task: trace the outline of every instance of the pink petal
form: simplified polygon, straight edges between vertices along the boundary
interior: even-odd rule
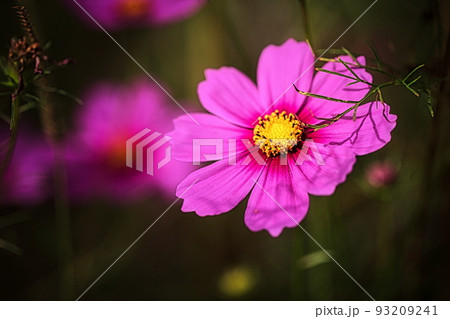
[[[28,131],[27,128],[21,128],[18,134],[17,142],[11,162],[2,179],[2,184],[0,184],[0,204],[16,204],[25,206],[38,204],[48,197],[51,193],[51,182],[53,157],[53,153],[50,146],[44,138],[35,132]],[[5,125],[0,128],[0,145],[6,145],[9,141],[9,126],[7,131]]]
[[[76,130],[67,136],[66,145],[66,158],[68,166],[70,193],[73,198],[87,198],[93,196],[101,196],[123,201],[141,198],[158,192],[163,195],[173,196],[177,185],[192,169],[192,165],[173,160],[165,166],[159,168],[160,161],[166,156],[167,144],[152,153],[154,161],[154,177],[125,166],[125,146],[127,141],[138,133],[145,129],[165,135],[172,127],[172,119],[182,111],[177,108],[171,109],[167,96],[150,80],[146,78],[140,78],[125,86],[111,83],[105,83],[96,85],[90,89],[85,99],[85,103],[77,115]],[[147,163],[147,155],[144,151],[143,158],[143,163]],[[152,144],[160,140],[162,136],[151,142]],[[137,161],[133,154],[133,164]],[[135,152],[136,142],[132,148]]]
[[[353,166],[356,161],[356,157],[353,151],[344,147],[325,145],[318,143],[313,144],[316,148],[309,142],[305,142],[303,151],[310,157],[304,157],[299,159],[299,156],[304,156],[299,152],[292,155],[289,159],[289,164],[294,181],[295,180],[301,181],[303,188],[309,193],[315,195],[329,195],[333,194],[338,184],[342,183],[346,180],[346,176],[352,171]],[[305,148],[307,146],[309,150]]]
[[[282,46],[268,45],[262,52],[258,62],[257,79],[258,87],[265,110],[271,107],[270,111],[277,109],[289,112],[296,113],[304,101],[306,97],[297,93],[292,85],[295,84],[300,90],[309,91],[314,71],[314,56],[310,48],[306,42],[298,42],[292,39],[288,39]]]
[[[147,4],[147,9],[142,10],[141,14],[137,16],[129,16],[121,14],[118,8],[127,0],[77,0],[77,4],[72,0],[63,0],[78,13],[80,17],[93,27],[98,27],[92,20],[89,15],[93,17],[101,26],[109,30],[115,31],[124,27],[150,24],[151,25],[158,25],[177,21],[189,17],[201,8],[206,2],[206,0],[147,0],[143,1]]]
[[[304,218],[307,212],[309,204],[309,198],[307,193],[302,186],[303,180],[294,177],[288,165],[281,165],[279,159],[273,159],[261,175],[250,196],[247,208],[245,212],[245,223],[251,231],[256,231],[267,230],[271,236],[278,237],[285,227],[296,227],[300,221]]]
[[[225,121],[214,115],[203,113],[189,113],[197,122],[196,124],[189,115],[182,115],[174,120],[175,130],[167,134],[172,137],[171,143],[172,145],[172,154],[173,158],[182,161],[193,162],[194,157],[193,150],[195,139],[200,140],[201,145],[200,152],[201,154],[200,161],[213,161],[227,158],[231,155],[235,155],[247,149],[241,140],[244,139],[251,141],[253,134],[251,130],[240,127]],[[222,146],[222,152],[219,151]],[[204,155],[208,156],[207,160]],[[215,145],[216,141],[219,145]]]
[[[261,172],[266,166],[262,165],[258,165],[254,160],[247,165],[242,164],[249,154],[243,153],[237,156],[236,165],[230,165],[228,160],[219,161],[198,170],[192,173],[184,180],[179,185],[176,192],[177,196],[184,199],[182,210],[184,212],[194,211],[200,216],[216,215],[227,212],[240,203],[247,195],[255,184],[254,180],[258,179]]]
[[[343,100],[356,101],[360,100],[368,93],[370,86],[361,82],[350,85],[354,80],[340,76],[323,72],[318,72],[313,79],[310,92],[316,94]],[[303,119],[307,116],[312,115],[316,117],[329,118],[341,113],[352,105],[347,103],[329,101],[324,99],[319,98],[309,97],[306,102],[300,113],[300,118]],[[350,71],[340,62],[328,62],[322,68],[332,71],[340,73],[344,75],[354,77]],[[372,82],[372,76],[364,68],[349,65],[354,72],[362,79],[368,82]],[[355,63],[349,56],[341,56],[340,59],[346,63]],[[356,59],[361,65],[365,65],[365,58],[362,56]]]
[[[84,100],[84,104],[76,115],[76,132],[70,135],[68,139],[76,139],[81,147],[99,156],[107,152],[111,145],[121,143],[125,144],[126,140],[146,128],[162,133],[168,132],[172,127],[172,119],[182,111],[177,108],[172,110],[167,106],[171,104],[158,86],[146,78],[140,78],[126,86],[108,83],[97,84],[90,88]]]
[[[193,14],[203,6],[206,2],[206,0],[156,0],[152,1],[153,7],[154,5],[151,18],[151,22],[159,24],[166,23],[186,18]]]
[[[122,20],[117,17],[115,10],[119,4],[119,0],[102,1],[96,0],[77,0],[77,2],[70,0],[64,0],[68,6],[72,7],[82,20],[83,19],[87,23],[93,27],[98,28],[96,24],[89,15],[103,27],[107,29],[115,29],[122,24]]]
[[[340,120],[327,127],[314,132],[311,136],[314,140],[325,144],[341,146],[349,148],[357,155],[364,155],[380,149],[391,140],[391,131],[395,128],[397,116],[390,113],[390,107],[379,102],[371,102],[360,106],[357,111],[356,121],[353,121],[353,111]]]
[[[223,67],[217,70],[209,69],[205,71],[206,80],[200,83],[198,87],[198,93],[200,101],[205,108],[212,113],[230,122],[246,127],[252,128],[252,123],[265,111],[260,100],[255,84],[237,69],[229,67]]]

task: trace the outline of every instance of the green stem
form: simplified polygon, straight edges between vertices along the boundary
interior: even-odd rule
[[[42,100],[41,114],[44,132],[50,142],[52,148],[54,161],[53,170],[55,204],[55,217],[57,232],[57,245],[59,272],[60,296],[61,300],[71,300],[74,296],[74,278],[72,260],[72,255],[71,232],[69,206],[67,192],[67,183],[66,168],[64,158],[64,151],[60,142],[58,124],[54,106],[51,102],[50,92],[42,90]],[[41,79],[41,86],[47,87],[45,79]]]
[[[387,72],[380,68],[367,65],[362,65],[358,63],[348,62],[346,62],[346,64],[351,66],[358,67],[377,72],[387,76],[392,76],[392,73]],[[341,63],[335,58],[330,58],[322,57],[318,60],[324,62],[330,62]],[[385,68],[386,66],[392,70],[394,70],[394,68],[393,67],[386,64],[384,64]],[[345,52],[341,50],[338,50],[339,53],[336,52],[336,54],[345,54]],[[322,50],[314,50],[318,53],[322,52],[320,51]],[[330,48],[330,50],[326,52],[331,53],[332,53]]]
[[[352,69],[349,65],[340,58],[338,58],[338,61],[341,62],[354,77],[356,82],[361,82],[367,84],[371,86],[373,86],[373,84],[360,78]],[[354,57],[352,58],[355,60],[357,60]]]
[[[332,118],[317,118],[318,120],[322,120],[328,122],[323,124],[306,124],[306,126],[315,130],[318,130],[328,126],[336,122],[351,111],[354,111],[356,117],[356,112],[358,107],[370,97],[374,94],[381,92],[380,89],[386,87],[390,86],[399,85],[399,81],[391,81],[379,85],[375,85],[370,83],[373,87],[365,97],[358,101],[354,101],[342,100],[324,96],[302,91],[300,90],[294,85],[295,90],[300,94],[311,97],[319,98],[342,103],[355,104],[341,113]]]
[[[66,166],[63,157],[63,149],[58,145],[54,147],[54,172],[55,198],[55,207],[58,242],[58,251],[60,270],[60,292],[62,300],[72,300],[74,296],[74,271],[72,263],[72,259],[73,255],[71,237],[70,214],[68,200]]]
[[[300,7],[301,11],[302,21],[303,26],[306,37],[309,42],[311,47],[313,47],[313,41],[312,34],[309,21],[308,14],[307,5],[306,0],[299,0]]]
[[[64,151],[58,137],[57,122],[53,105],[49,101],[49,92],[44,95],[42,109],[42,120],[45,134],[49,140],[52,147],[54,164],[53,165],[53,171],[55,204],[55,217],[57,232],[57,244],[59,271],[60,297],[63,300],[71,300],[74,296],[74,280],[73,267],[71,262],[72,255],[71,232],[69,206],[67,192],[67,179],[66,168],[64,158]]]
[[[338,99],[321,95],[303,91],[300,90],[293,84],[294,87],[297,92],[297,93],[310,97],[318,98],[336,102],[351,104],[355,104],[359,102],[360,101],[350,100],[346,100]]]
[[[395,256],[393,252],[395,240],[393,237],[393,233],[395,228],[395,222],[392,212],[388,209],[390,206],[389,190],[385,189],[380,189],[377,197],[377,212],[378,216],[377,225],[378,230],[377,235],[377,249],[374,258],[374,272],[375,281],[377,284],[377,290],[382,297],[390,290],[385,288],[392,284],[392,274],[394,270],[393,260]]]
[[[379,86],[370,91],[364,98],[359,101],[355,101],[356,104],[355,104],[347,109],[341,113],[332,118],[317,118],[317,119],[325,121],[329,122],[328,123],[320,124],[306,124],[307,127],[312,128],[317,131],[318,130],[328,126],[336,122],[351,111],[356,111],[359,106],[379,89]],[[350,101],[348,102],[343,102],[345,103],[349,103]]]
[[[306,300],[307,296],[307,278],[305,273],[306,271],[298,266],[298,260],[306,254],[306,243],[300,231],[296,231],[293,236],[292,250],[291,281],[291,296],[292,300]]]
[[[35,83],[39,89],[39,93],[41,96],[41,119],[44,132],[52,147],[54,161],[53,165],[55,217],[57,237],[57,247],[59,278],[59,291],[61,300],[71,300],[75,297],[74,288],[74,274],[72,262],[72,247],[69,206],[67,191],[67,182],[63,148],[60,142],[59,129],[59,125],[56,113],[56,109],[52,101],[51,91],[42,89],[42,87],[49,88],[48,81],[48,75],[35,78]],[[27,6],[31,9],[30,12],[39,12],[39,7],[32,1],[28,1]],[[34,23],[35,34],[39,34],[38,16],[36,13]],[[33,39],[37,42],[37,38]]]
[[[217,1],[213,3],[219,6],[215,8],[217,16],[221,19],[222,25],[233,44],[244,65],[247,74],[252,74],[252,68],[253,63],[240,37],[237,29],[230,15],[228,5],[230,4],[226,1]]]
[[[0,165],[0,179],[3,179],[7,171],[12,159],[17,141],[19,125],[20,115],[19,96],[15,93],[13,93],[11,102],[12,106],[10,128],[10,137],[7,150],[5,156]]]

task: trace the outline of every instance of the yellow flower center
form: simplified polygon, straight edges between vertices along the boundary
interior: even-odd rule
[[[145,0],[123,0],[118,3],[118,11],[120,15],[121,16],[128,19],[134,19],[143,17],[147,15],[150,5],[149,1]]]
[[[291,113],[288,114],[284,111],[281,113],[277,110],[269,115],[265,115],[264,118],[258,117],[259,124],[256,125],[253,132],[253,139],[256,145],[269,157],[275,157],[279,155],[285,155],[289,152],[293,151],[301,140],[304,129],[304,124],[299,120],[295,114]]]

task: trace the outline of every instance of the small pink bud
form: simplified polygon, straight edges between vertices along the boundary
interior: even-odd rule
[[[366,172],[366,177],[370,185],[374,187],[379,187],[391,185],[395,183],[397,179],[397,169],[392,163],[388,162],[375,162],[370,165]]]

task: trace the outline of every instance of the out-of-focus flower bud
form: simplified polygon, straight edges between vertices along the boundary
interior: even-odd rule
[[[395,166],[389,162],[385,161],[383,162],[376,162],[370,165],[366,172],[366,176],[369,183],[371,185],[374,187],[379,187],[391,185],[395,183],[397,179],[397,170]]]
[[[256,283],[256,277],[255,273],[251,268],[243,266],[239,266],[228,269],[222,275],[219,280],[219,288],[222,293],[229,297],[234,298],[238,298],[250,292],[254,287]]]

